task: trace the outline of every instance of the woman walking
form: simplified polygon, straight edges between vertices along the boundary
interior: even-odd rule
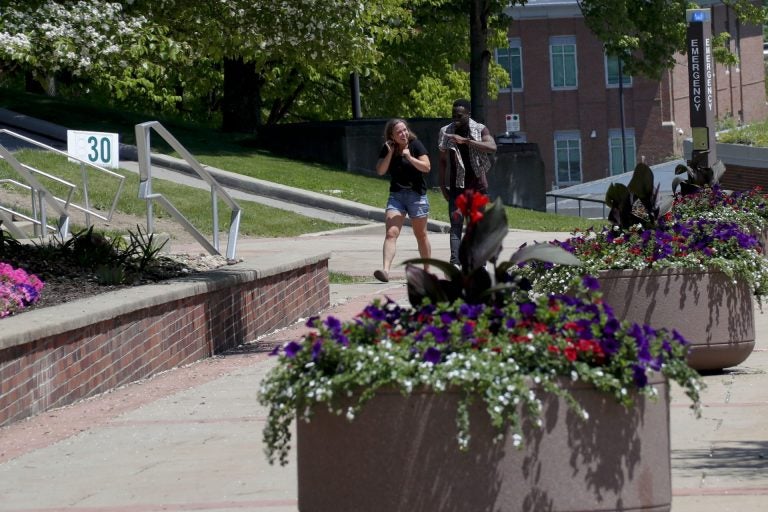
[[[388,283],[390,268],[395,256],[397,241],[407,214],[410,218],[413,231],[416,238],[421,258],[431,258],[431,248],[427,234],[427,225],[429,210],[429,203],[426,193],[426,183],[425,176],[430,172],[431,164],[425,147],[416,137],[403,119],[396,118],[388,121],[384,131],[385,142],[381,149],[375,169],[379,175],[390,174],[390,191],[385,214],[386,232],[383,247],[383,268],[376,270],[373,275],[380,281]]]

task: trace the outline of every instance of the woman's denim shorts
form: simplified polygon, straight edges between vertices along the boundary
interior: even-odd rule
[[[429,202],[426,194],[422,195],[409,189],[402,189],[399,191],[390,193],[386,208],[386,210],[396,210],[403,214],[407,214],[411,219],[416,218],[427,217],[429,213]]]

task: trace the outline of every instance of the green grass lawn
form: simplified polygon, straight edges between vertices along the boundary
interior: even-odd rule
[[[105,108],[82,101],[70,101],[1,89],[0,107],[77,129],[119,133],[122,143],[134,143],[134,124],[157,119],[203,164],[239,174],[383,208],[389,195],[387,178],[360,175],[324,165],[295,161],[252,148],[242,142],[246,136],[220,133],[211,126],[190,123],[172,119],[159,119],[154,116]],[[254,203],[244,203],[241,233],[249,236],[280,237],[333,229],[336,225]],[[576,228],[584,228],[605,222],[529,210],[507,207],[510,228],[544,231],[570,231]],[[164,193],[197,226],[206,233],[211,225],[210,199],[207,191],[156,181],[155,191]],[[138,177],[125,170],[126,190],[117,207],[125,213],[143,214],[146,204],[137,198]],[[22,157],[44,169],[56,170],[74,178],[80,167],[58,161],[55,155],[32,155],[25,152]],[[449,218],[447,204],[439,192],[429,191],[432,219],[448,222]],[[160,137],[152,137],[152,144],[159,153],[173,154]],[[108,201],[108,193],[104,192],[96,201],[102,208]],[[333,184],[333,192],[329,192],[329,184]]]
[[[735,144],[753,145],[760,147],[768,147],[768,119],[761,122],[734,128],[730,130],[718,133],[718,142],[724,143]]]

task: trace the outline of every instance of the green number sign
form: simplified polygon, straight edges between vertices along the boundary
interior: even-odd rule
[[[67,130],[68,153],[72,156],[95,165],[116,168],[119,166],[118,157],[118,133],[89,132],[72,130]]]
[[[87,140],[90,150],[88,154],[88,160],[94,163],[107,164],[111,159],[111,140],[107,137],[102,137],[90,136]]]

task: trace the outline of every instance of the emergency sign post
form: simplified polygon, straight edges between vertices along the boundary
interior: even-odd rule
[[[689,94],[690,120],[693,145],[691,161],[697,163],[700,167],[711,168],[717,164],[715,130],[715,72],[713,50],[712,46],[711,13],[710,9],[687,9],[686,14],[687,26],[687,47],[689,82]]]

